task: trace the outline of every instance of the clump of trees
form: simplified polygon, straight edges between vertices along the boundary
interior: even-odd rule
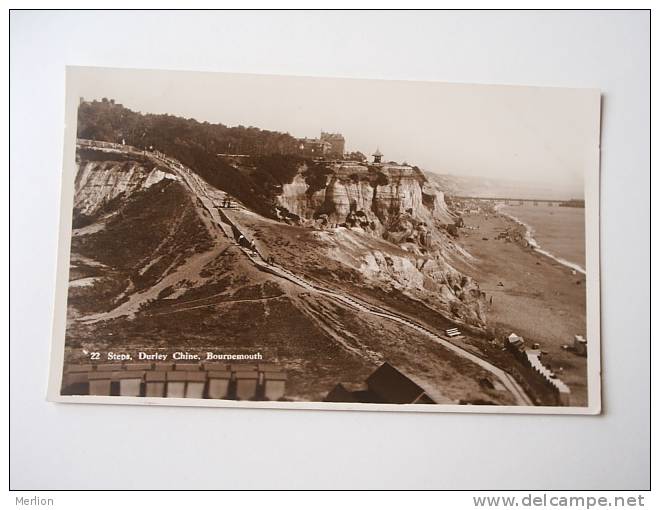
[[[78,109],[78,137],[125,144],[144,149],[153,148],[177,159],[197,173],[209,183],[228,192],[249,207],[263,215],[274,217],[274,196],[278,187],[291,181],[305,159],[298,155],[298,141],[289,134],[242,126],[232,127],[162,114],[141,114],[106,99],[101,101],[83,102]],[[241,165],[231,165],[225,157],[218,154],[240,154],[250,156],[242,159],[245,163]]]
[[[358,151],[353,151],[355,152],[350,152],[345,155],[345,159],[349,161],[363,162],[367,162],[367,158],[362,152]]]
[[[82,102],[78,112],[78,137],[121,143],[123,139],[128,144],[143,148],[151,146],[163,150],[162,144],[172,143],[176,139],[189,141],[194,138],[194,143],[214,154],[242,154],[247,155],[294,154],[299,152],[297,139],[289,134],[243,126],[229,127],[219,123],[213,124],[166,114],[144,114],[133,111],[109,100]]]
[[[308,185],[307,194],[311,195],[317,191],[325,188],[327,181],[327,176],[332,173],[332,169],[327,166],[326,164],[317,162],[309,162],[307,168],[303,174]]]
[[[387,176],[382,171],[378,171],[376,175],[376,179],[375,184],[379,186],[384,186],[389,184],[389,180]]]

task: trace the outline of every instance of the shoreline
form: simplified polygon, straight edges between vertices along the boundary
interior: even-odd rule
[[[501,210],[502,205],[498,204],[495,208],[496,213],[504,216],[510,219],[519,225],[525,228],[525,239],[535,252],[539,253],[569,268],[586,276],[586,269],[578,264],[555,255],[548,251],[543,249],[538,242],[533,236],[535,232],[535,228],[526,223],[513,215]]]
[[[508,226],[520,224],[506,214],[482,212],[463,216],[467,229],[462,229],[458,243],[474,257],[471,261],[454,261],[456,269],[475,279],[487,296],[487,323],[501,339],[512,332],[524,338],[527,345],[540,344],[540,348],[545,354],[545,360],[571,390],[571,406],[588,405],[587,370],[587,359],[564,349],[563,345],[572,344],[574,335],[586,335],[586,276],[531,247],[526,248],[520,243],[496,238]]]

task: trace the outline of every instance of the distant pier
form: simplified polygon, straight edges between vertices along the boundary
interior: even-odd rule
[[[521,206],[530,204],[535,206],[542,205],[570,207],[584,207],[584,201],[575,199],[565,200],[538,199],[536,198],[517,198],[495,197],[467,196],[451,195],[448,198],[458,200],[473,200],[487,202],[494,202],[499,204],[512,205],[517,205]]]

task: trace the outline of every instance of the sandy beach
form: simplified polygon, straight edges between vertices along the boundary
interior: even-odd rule
[[[532,236],[542,249],[556,257],[577,265],[584,270],[585,266],[585,209],[574,207],[560,207],[541,204],[537,206],[504,206],[499,211],[517,219],[532,229]]]
[[[488,323],[495,328],[499,336],[513,332],[524,337],[527,344],[539,343],[542,350],[547,352],[545,361],[571,389],[571,405],[580,406],[587,405],[587,372],[586,359],[561,349],[563,344],[571,345],[575,334],[586,335],[586,299],[585,276],[531,249],[496,237],[503,230],[514,225],[512,220],[500,214],[479,213],[464,215],[465,226],[458,242],[475,257],[471,264],[458,264],[457,268],[476,279],[492,304],[489,311]]]

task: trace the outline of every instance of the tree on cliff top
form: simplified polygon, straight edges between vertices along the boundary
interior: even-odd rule
[[[363,162],[367,162],[367,157],[362,153],[359,151],[355,151],[346,154],[345,159],[349,161]]]
[[[141,114],[108,100],[81,103],[78,112],[78,137],[126,144],[141,148],[153,147],[180,161],[204,178],[208,183],[233,195],[247,206],[263,215],[274,217],[274,197],[278,185],[290,182],[304,159],[297,155],[298,141],[288,134],[242,126],[232,127],[168,115]],[[244,166],[231,164],[217,154],[242,154],[251,156]]]

